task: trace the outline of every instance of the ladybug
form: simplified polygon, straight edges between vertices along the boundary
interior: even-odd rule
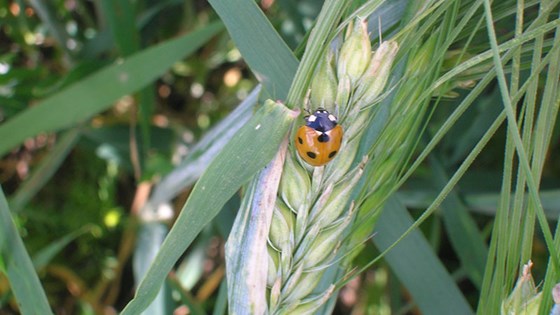
[[[321,166],[326,164],[334,158],[338,152],[340,148],[343,135],[343,128],[337,124],[337,118],[326,110],[322,108],[318,108],[314,113],[305,117],[306,124],[298,129],[295,138],[295,143],[297,151],[300,156],[304,161],[313,166]]]

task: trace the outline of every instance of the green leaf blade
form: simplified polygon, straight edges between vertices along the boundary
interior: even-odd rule
[[[100,7],[103,14],[109,25],[116,45],[120,51],[121,55],[126,56],[130,55],[135,52],[140,48],[140,43],[138,31],[137,32],[134,13],[135,9],[131,2],[127,0],[102,0],[100,3]]]
[[[222,29],[222,25],[218,23],[213,23],[199,30],[184,36],[145,50],[128,58],[123,61],[107,67],[76,83],[7,121],[0,126],[0,156],[4,155],[11,149],[28,138],[42,132],[51,132],[75,125],[112,106],[112,102],[125,95],[135,92],[148,84],[160,76],[178,60],[192,53]]]
[[[0,186],[0,260],[1,266],[4,270],[10,283],[11,288],[17,300],[22,314],[52,314],[46,295],[42,287],[30,257],[20,236],[10,214],[10,210],[3,191]]]
[[[295,113],[282,104],[270,101],[257,111],[255,115],[223,149],[210,164],[195,186],[181,213],[163,244],[161,249],[138,288],[136,297],[123,309],[123,314],[139,314],[146,308],[157,294],[167,274],[185,250],[203,228],[207,224],[217,215],[224,205],[234,194],[271,160],[296,117]]]
[[[405,238],[398,243],[385,257],[391,267],[408,290],[424,314],[475,314],[459,289],[420,231],[414,230]],[[402,204],[396,198],[389,198],[376,226],[376,233],[372,240],[382,252],[404,233],[414,222]]]
[[[298,66],[298,61],[289,48],[272,26],[255,2],[250,0],[235,1],[221,0],[210,0],[209,2],[216,11],[226,26],[232,38],[249,66],[255,75],[275,99],[286,99],[293,78]]]

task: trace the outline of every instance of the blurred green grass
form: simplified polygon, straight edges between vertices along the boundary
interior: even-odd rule
[[[320,10],[322,1],[226,1],[81,1],[32,1],[0,0],[0,182],[9,202],[1,204],[2,219],[0,274],[0,313],[46,313],[47,303],[54,313],[101,314],[106,307],[121,311],[132,298],[139,279],[133,277],[132,255],[139,227],[150,220],[169,225],[192,191],[178,183],[179,196],[168,196],[152,205],[144,187],[156,187],[163,177],[172,179],[184,169],[179,162],[185,157],[200,171],[229,139],[237,133],[210,132],[260,82],[263,86],[262,98],[286,99],[311,27]],[[446,62],[433,90],[426,89],[425,101],[430,102],[430,118],[410,162],[429,153],[431,159],[414,165],[397,195],[401,203],[391,201],[385,210],[403,211],[402,202],[422,225],[385,257],[393,272],[380,290],[371,274],[385,275],[386,267],[375,265],[357,279],[358,286],[345,286],[340,299],[330,301],[336,314],[373,309],[403,314],[438,309],[431,301],[453,280],[461,292],[446,292],[466,301],[482,315],[497,310],[502,297],[511,290],[520,264],[530,258],[535,262],[534,275],[548,291],[558,278],[548,263],[550,246],[533,227],[537,210],[525,194],[527,172],[518,169],[517,154],[504,125],[488,137],[487,142],[456,187],[445,186],[503,109],[502,92],[492,74],[494,67],[481,1],[424,2],[429,11],[413,11],[406,1],[356,1],[345,14],[357,8],[367,16],[383,2],[372,21],[383,26],[384,37],[418,35],[409,41],[410,48],[433,28],[440,27],[450,41],[448,49],[437,52]],[[558,106],[558,1],[504,1],[493,5],[494,26],[502,55],[512,59],[503,67],[525,148],[539,192],[546,215],[557,220],[560,165],[558,158],[560,130],[555,120]],[[235,195],[213,222],[197,227],[206,231],[197,239],[193,229],[190,239],[206,249],[202,259],[175,243],[169,246],[184,258],[177,265],[197,260],[188,286],[171,285],[193,309],[223,314],[225,294],[219,291],[223,264],[222,246],[238,206]],[[367,266],[412,223],[404,216],[384,222],[374,239],[356,259],[359,266]],[[448,275],[429,286],[418,273],[427,270]],[[168,296],[160,312],[164,315],[182,304]],[[402,250],[414,242],[431,251]],[[431,204],[443,190],[447,199],[442,203]],[[409,264],[417,259],[417,274],[410,274]],[[399,223],[399,233],[392,235],[391,222]],[[551,305],[548,292],[541,314]],[[409,18],[415,25],[398,25]],[[267,155],[274,151],[273,146],[265,146]],[[365,299],[374,293],[385,298]],[[151,286],[165,278],[166,270]],[[194,148],[200,140],[206,145]]]

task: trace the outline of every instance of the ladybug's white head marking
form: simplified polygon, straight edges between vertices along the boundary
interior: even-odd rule
[[[337,119],[334,115],[330,114],[329,113],[328,118],[331,122],[337,122]]]
[[[307,121],[310,122],[315,122],[317,118],[317,116],[316,116],[312,114],[313,115],[308,116]]]

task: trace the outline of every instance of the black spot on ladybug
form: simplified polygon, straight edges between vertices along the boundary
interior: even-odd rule
[[[316,158],[316,154],[312,152],[306,152],[307,156],[312,159],[315,159]]]
[[[301,137],[298,137],[298,142],[301,144],[303,144],[303,141]]]
[[[328,142],[330,139],[330,138],[326,133],[322,133],[322,134],[318,136],[318,141],[322,143]]]
[[[337,151],[331,151],[333,152],[329,153],[328,157],[330,158],[334,157],[337,153]]]

